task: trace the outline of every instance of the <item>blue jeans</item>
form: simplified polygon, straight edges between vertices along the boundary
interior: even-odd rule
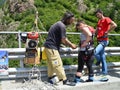
[[[95,49],[94,53],[95,57],[97,60],[97,61],[102,62],[102,74],[107,74],[107,66],[105,52],[105,48],[109,43],[109,41],[100,41],[96,48]]]

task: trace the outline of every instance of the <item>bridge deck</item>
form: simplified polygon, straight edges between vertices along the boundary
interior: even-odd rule
[[[34,82],[30,83],[31,82],[25,81],[28,83],[22,83],[23,79],[10,80],[6,79],[8,80],[2,80],[0,83],[0,90],[115,90],[119,90],[120,88],[120,70],[115,70],[110,71],[108,76],[109,80],[108,82],[97,82],[99,81],[92,82],[80,83],[75,86],[62,85],[61,83],[57,86],[51,86],[55,88],[54,89],[47,87],[50,89],[42,88],[46,86],[40,83],[38,83],[38,81],[35,81],[35,84]],[[83,76],[82,78],[83,80],[87,79],[87,76]],[[95,80],[98,80],[99,76],[95,76]],[[39,80],[39,82],[43,81],[41,80]],[[40,88],[39,86],[42,86],[41,89]],[[36,79],[32,79],[33,81]]]

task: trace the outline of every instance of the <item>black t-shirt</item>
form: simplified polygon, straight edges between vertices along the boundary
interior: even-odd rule
[[[66,26],[60,21],[57,22],[50,27],[48,34],[48,36],[44,44],[44,46],[48,48],[53,49],[59,50],[61,42],[62,37],[63,38],[66,38]]]

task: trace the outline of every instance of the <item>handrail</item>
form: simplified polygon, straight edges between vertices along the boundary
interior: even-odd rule
[[[0,34],[17,34],[23,32],[21,31],[0,31]],[[76,32],[68,32],[65,34],[80,34],[82,33]],[[42,31],[37,33],[41,34],[48,34],[48,32]],[[107,35],[120,36],[120,34],[109,34]],[[29,32],[24,32],[27,33]]]
[[[9,59],[20,59],[20,67],[24,67],[23,59],[25,58],[25,53],[26,49],[24,48],[0,48],[0,51],[3,50],[7,51],[9,53],[8,56]],[[78,52],[79,48],[73,49],[72,49],[68,47],[64,48],[60,48],[60,54],[62,58],[74,58],[78,56]],[[120,47],[106,47],[105,50],[105,54],[108,56],[119,56],[120,54]]]
[[[8,52],[9,53],[9,57],[8,55],[9,59],[18,59],[23,58],[21,59],[25,58],[25,53],[26,49],[24,48],[0,48],[0,51],[4,50]],[[74,57],[72,58],[77,57],[78,52],[79,48],[73,49],[72,49],[68,47],[64,48],[60,48],[60,52],[61,56],[62,57],[66,58],[71,57],[69,58]],[[120,47],[106,47],[105,49],[106,55],[111,56],[116,56],[120,55]]]

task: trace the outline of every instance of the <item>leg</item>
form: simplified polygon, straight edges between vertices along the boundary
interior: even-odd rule
[[[107,74],[107,66],[105,53],[105,49],[104,47],[101,52],[101,56],[102,68],[102,72],[103,74]],[[107,46],[109,42],[108,41],[104,41],[102,42],[104,46],[105,47]]]
[[[84,67],[84,61],[82,57],[83,53],[84,52],[79,52],[78,55],[78,67],[76,75],[74,81],[76,83],[81,81],[81,79],[80,79],[82,75],[83,65]]]
[[[48,60],[47,60],[49,65],[47,66],[49,66],[48,69],[48,77],[52,77],[54,73],[58,76],[59,80],[62,80],[60,79],[65,80],[66,80],[65,70],[64,72],[64,70],[62,61],[58,51],[57,50],[49,49],[45,48],[45,49],[47,56]]]
[[[104,48],[101,52],[101,56],[102,68],[102,74],[100,80],[101,81],[108,81],[108,78],[106,76],[108,72],[107,67],[106,58]]]
[[[50,79],[53,75],[54,77],[54,72],[53,67],[50,61],[51,61],[50,58],[49,58],[51,53],[49,52],[53,52],[52,51],[46,48],[45,49],[45,50],[47,58],[47,70],[48,76]]]
[[[104,51],[102,55],[101,54],[102,58],[101,57],[102,65],[102,72],[103,74],[107,74],[107,66],[105,53]]]
[[[94,59],[92,54],[91,54],[86,62],[86,64],[88,71],[88,80],[85,81],[90,82],[94,80],[93,75],[94,77],[93,68],[92,67]]]
[[[58,51],[57,50],[53,50],[54,54],[55,57],[52,56],[53,61],[52,62],[53,67],[57,76],[58,76],[59,80],[66,80],[67,79],[66,76],[63,66],[62,60]]]
[[[94,51],[94,55],[98,63],[98,65],[101,59],[101,55],[100,54],[103,49],[104,48],[102,44],[99,43],[97,47],[96,47]]]
[[[84,66],[84,62],[83,57],[84,52],[79,52],[78,57],[78,67],[77,72],[82,72]]]

